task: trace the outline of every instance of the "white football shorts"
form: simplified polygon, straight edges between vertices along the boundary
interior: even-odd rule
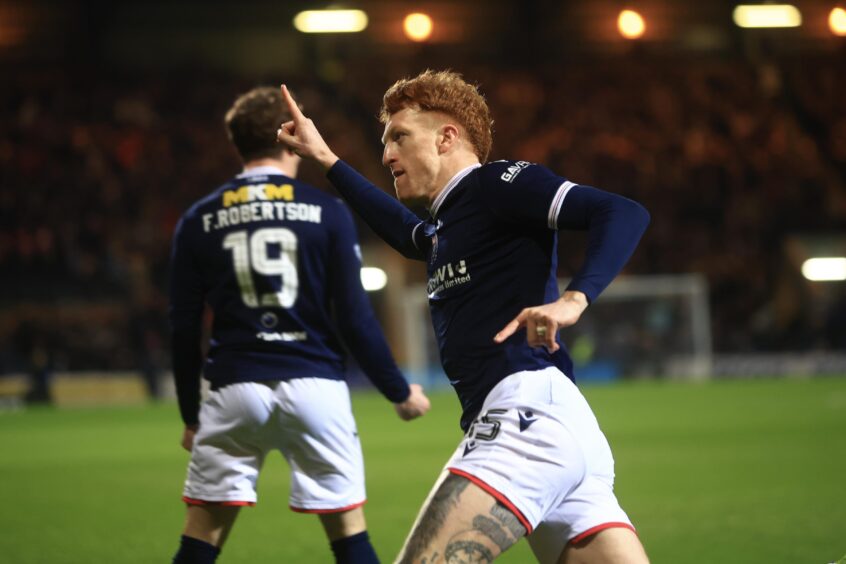
[[[556,368],[550,367],[542,370],[518,372],[507,377],[496,385],[488,395],[478,416],[446,466],[447,471],[467,478],[492,495],[513,512],[530,534],[527,538],[539,562],[557,562],[567,542],[577,542],[605,528],[624,527],[634,530],[630,520],[620,506],[613,492],[614,462],[609,445],[590,407],[574,383]]]
[[[291,489],[289,504],[293,511],[312,513],[328,513],[344,511],[360,506],[365,502],[364,469],[361,448],[351,408],[349,391],[346,382],[320,378],[298,378],[285,381],[234,383],[212,392],[201,407],[199,430],[196,434],[183,492],[183,500],[190,504],[219,503],[227,505],[254,505],[257,499],[256,482],[266,454],[273,450],[280,450],[291,467]]]

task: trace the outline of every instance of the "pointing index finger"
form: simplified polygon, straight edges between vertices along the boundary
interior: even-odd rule
[[[523,311],[517,317],[510,322],[493,338],[496,343],[501,343],[503,342],[517,331],[525,322],[525,316]]]
[[[301,111],[297,104],[288,90],[286,85],[282,83],[281,88],[282,94],[285,99],[286,103],[291,114],[293,119],[297,121],[305,119],[304,115]]]

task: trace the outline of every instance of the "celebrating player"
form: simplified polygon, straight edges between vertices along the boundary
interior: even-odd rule
[[[293,119],[279,128],[277,139],[299,155],[316,160],[327,169],[330,181],[377,233],[405,256],[427,262],[429,303],[443,366],[463,405],[461,427],[466,433],[425,503],[400,555],[400,562],[490,561],[526,534],[539,562],[644,562],[648,559],[630,521],[613,494],[613,458],[608,444],[588,404],[574,384],[572,363],[557,330],[576,323],[584,310],[617,275],[634,250],[649,221],[649,214],[636,202],[561,178],[542,166],[522,161],[499,161],[485,164],[492,142],[490,113],[482,95],[456,73],[426,71],[415,78],[397,81],[385,94],[380,118],[385,125],[383,163],[391,171],[398,198],[408,205],[424,204],[431,216],[424,222],[338,159],[282,86]],[[588,230],[589,243],[583,265],[560,298],[556,287],[557,233],[561,229]]]
[[[361,257],[351,216],[341,201],[295,179],[301,158],[276,143],[277,124],[290,118],[281,93],[275,88],[257,88],[238,98],[225,117],[228,132],[243,161],[245,171],[193,205],[179,221],[173,242],[170,317],[173,330],[173,363],[180,410],[185,426],[181,445],[192,453],[182,497],[187,504],[186,526],[174,563],[213,563],[233,525],[240,507],[256,503],[256,481],[266,454],[275,448],[281,451],[292,468],[290,506],[293,511],[318,514],[338,563],[369,563],[378,561],[368,538],[362,506],[365,500],[363,459],[344,375],[344,356],[337,334],[343,338],[365,374],[394,405],[400,418],[410,420],[426,413],[430,404],[419,385],[408,384],[396,366],[360,282]],[[213,335],[202,375],[211,383],[210,396],[200,409],[201,322],[205,301],[214,313]]]

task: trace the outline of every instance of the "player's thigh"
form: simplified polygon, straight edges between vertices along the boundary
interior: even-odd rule
[[[579,542],[567,544],[561,556],[558,564],[645,564],[649,562],[643,547],[635,532],[627,528],[607,528]]]
[[[202,403],[199,418],[200,425],[195,438],[195,443],[207,444],[225,451],[231,450],[238,455],[243,451],[253,451],[264,446],[264,428],[271,419],[273,408],[273,392],[271,384],[262,382],[237,382],[210,392],[209,397]]]
[[[200,426],[195,438],[183,496],[188,500],[211,502],[240,502],[251,503],[256,501],[255,487],[267,448],[263,429],[271,417],[272,393],[266,384],[249,382],[232,384],[212,392],[200,409]]]
[[[276,444],[291,465],[292,479],[290,503],[293,510],[306,512],[345,511],[362,504],[365,498],[363,456],[355,422],[352,413],[349,392],[345,382],[319,378],[300,378],[282,383],[277,394],[281,410],[278,426],[278,440]]]
[[[463,476],[450,473],[426,502],[398,558],[399,563],[430,561],[490,562],[525,535],[526,530],[514,514],[497,501],[492,495]]]

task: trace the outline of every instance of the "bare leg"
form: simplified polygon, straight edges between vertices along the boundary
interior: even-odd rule
[[[449,563],[453,562],[474,563],[490,562],[526,534],[526,530],[514,515],[487,492],[464,477],[450,474],[440,484],[425,504],[397,560],[402,564],[411,563],[430,564],[436,562]]]
[[[636,534],[632,530],[625,528],[607,528],[577,543],[569,543],[562,553],[558,564],[648,564],[648,559],[644,549]]]
[[[319,517],[328,538],[330,542],[355,535],[366,530],[366,525],[363,508],[359,507],[351,510],[337,513],[320,514]]]
[[[238,506],[226,506],[214,504],[207,505],[188,505],[183,535],[206,542],[219,548],[223,546],[233,526],[240,509]]]

